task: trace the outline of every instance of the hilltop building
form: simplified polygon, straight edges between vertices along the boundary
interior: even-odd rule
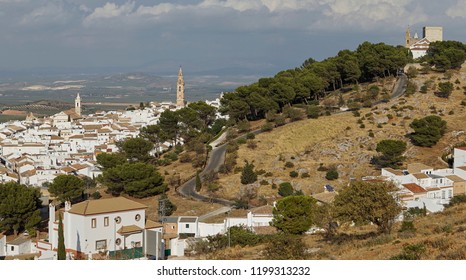
[[[81,108],[81,99],[79,93],[77,93],[77,95],[75,99],[75,110],[76,116],[77,114],[80,118],[81,116],[82,111]]]
[[[414,59],[419,58],[427,54],[427,51],[431,42],[443,41],[443,27],[436,27],[425,26],[423,29],[423,36],[421,39],[416,32],[413,37],[411,37],[411,31],[409,26],[407,29],[405,35],[405,47],[409,49],[412,54]]]
[[[181,67],[180,67],[178,75],[177,86],[177,98],[176,103],[177,107],[183,107],[186,105],[185,96],[184,98],[185,84],[182,69]]]

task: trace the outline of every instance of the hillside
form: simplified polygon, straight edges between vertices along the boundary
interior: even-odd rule
[[[346,260],[385,260],[395,257],[406,259],[408,255],[415,259],[428,260],[464,260],[466,256],[466,246],[464,242],[466,235],[466,205],[462,204],[448,209],[442,213],[432,214],[425,217],[419,217],[414,220],[414,231],[401,231],[398,223],[390,235],[380,235],[375,233],[376,229],[370,226],[347,228],[341,231],[345,232],[330,240],[326,239],[321,234],[305,235],[303,239],[306,253],[304,259],[318,260],[323,259]],[[227,248],[206,254],[191,255],[191,259],[270,259],[267,253],[271,246],[266,243],[257,246],[235,247]]]
[[[305,194],[322,193],[324,185],[331,184],[338,188],[347,184],[351,178],[359,179],[363,176],[376,175],[381,173],[370,164],[370,160],[376,153],[375,148],[379,141],[385,139],[398,139],[408,142],[405,163],[421,162],[437,168],[447,166],[440,158],[453,145],[466,139],[464,120],[466,116],[465,106],[460,104],[466,99],[463,89],[466,84],[466,68],[464,67],[459,71],[453,71],[449,80],[455,84],[455,89],[448,99],[435,96],[435,84],[447,80],[444,74],[433,72],[418,76],[412,80],[419,88],[427,81],[433,81],[426,94],[418,92],[410,96],[405,96],[387,103],[382,103],[372,108],[364,108],[360,110],[360,116],[355,117],[353,113],[349,112],[294,122],[274,129],[270,132],[259,134],[255,139],[258,148],[252,149],[242,144],[238,150],[237,166],[242,167],[245,160],[254,161],[255,169],[272,176],[259,175],[258,182],[264,180],[261,185],[256,184],[258,195],[270,202],[280,198],[272,185],[285,181],[291,182],[296,190],[302,190]],[[432,114],[438,115],[448,122],[447,132],[437,145],[431,148],[416,147],[409,143],[407,136],[412,131],[408,125],[415,119]],[[240,173],[220,175],[219,183],[222,187],[221,193],[227,199],[236,199],[240,190]],[[340,175],[338,180],[330,181],[325,179],[325,172],[316,171],[321,165],[328,168],[335,167]],[[300,174],[309,173],[309,178],[290,178],[290,171],[295,171]],[[286,161],[294,164],[292,168],[285,168]],[[345,93],[343,98],[348,99],[354,92]]]

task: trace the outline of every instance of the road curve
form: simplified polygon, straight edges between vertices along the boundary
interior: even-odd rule
[[[234,202],[223,199],[217,198],[213,198],[205,196],[198,194],[195,190],[195,182],[196,178],[193,177],[177,189],[177,192],[183,196],[186,197],[192,198],[196,200],[201,201],[212,203],[217,203],[229,207],[233,206]],[[209,154],[209,157],[205,168],[200,174],[201,179],[204,174],[211,171],[217,172],[219,167],[224,163],[226,148],[226,143],[218,146],[212,145],[214,146]],[[404,92],[406,88],[408,80],[406,74],[401,74],[398,79],[392,92],[391,98],[389,99],[393,100],[401,96]],[[261,133],[261,129],[252,131],[255,135]],[[348,113],[347,112],[340,112],[342,113]]]
[[[177,192],[183,196],[192,198],[196,200],[201,201],[213,203],[217,203],[226,206],[233,206],[234,202],[223,199],[217,198],[213,198],[206,196],[201,195],[195,191],[196,182],[195,182],[197,178],[193,177],[177,189]],[[211,171],[217,172],[219,167],[224,163],[225,154],[226,150],[226,144],[224,144],[213,148],[209,156],[206,166],[203,171],[199,174],[202,180],[203,175]]]

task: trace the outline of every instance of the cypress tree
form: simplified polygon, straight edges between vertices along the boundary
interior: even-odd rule
[[[64,237],[63,224],[61,214],[59,214],[58,236],[58,251],[57,256],[58,260],[66,260],[66,252],[65,248]]]
[[[243,168],[241,176],[241,183],[244,184],[251,184],[257,181],[257,175],[254,171],[254,167],[253,163],[249,163],[248,161],[245,161],[245,165]]]
[[[199,192],[200,191],[202,187],[202,183],[199,175],[199,172],[197,172],[196,177],[196,185],[195,187],[197,192]]]

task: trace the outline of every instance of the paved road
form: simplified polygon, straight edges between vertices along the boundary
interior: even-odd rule
[[[212,198],[198,194],[195,190],[195,182],[196,178],[194,177],[177,189],[178,193],[186,197],[190,197],[196,200],[201,201],[207,202],[216,203],[227,206],[233,206],[234,202],[218,198]],[[208,172],[213,171],[217,172],[220,165],[224,163],[225,154],[226,150],[226,143],[217,147],[213,148],[208,159],[207,164],[204,170],[200,173],[200,177],[201,177]]]
[[[215,146],[224,141],[226,133],[223,133],[223,135],[213,142],[211,145],[213,147],[210,153],[207,164],[205,168],[200,174],[201,177],[208,172],[213,171],[218,171],[219,166],[224,163],[225,154],[226,148],[226,144]],[[235,202],[217,198],[212,198],[198,194],[195,190],[195,176],[177,189],[178,193],[186,197],[190,197],[196,200],[201,201],[213,203],[217,203],[226,206],[231,207]],[[408,80],[405,74],[401,74],[398,79],[396,83],[391,96],[391,100],[395,99],[399,97],[404,93]],[[252,131],[255,135],[261,133],[261,129]],[[350,113],[347,111],[343,112],[337,112],[340,113]]]

